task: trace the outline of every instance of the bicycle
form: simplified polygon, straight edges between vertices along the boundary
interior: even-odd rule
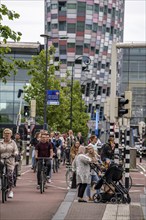
[[[0,158],[0,163],[1,169],[0,167],[1,173],[1,183],[2,199],[2,203],[6,203],[4,202],[7,201],[7,196],[9,189],[8,178],[7,171],[7,167],[6,160],[14,156],[10,155],[12,156]]]
[[[70,189],[72,184],[73,177],[73,173],[71,164],[66,164],[66,166],[67,170],[65,176],[66,174],[66,183],[68,188]]]
[[[46,181],[47,183],[47,168],[46,164],[47,160],[50,160],[52,158],[48,157],[38,157],[37,159],[41,161],[41,166],[40,181],[40,192],[41,194],[44,192]]]

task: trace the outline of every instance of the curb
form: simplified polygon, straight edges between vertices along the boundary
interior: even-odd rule
[[[73,203],[76,193],[76,189],[70,189],[68,193],[66,195],[64,200],[59,207],[57,211],[53,217],[52,220],[64,220],[68,212],[69,208],[70,208],[72,203]]]

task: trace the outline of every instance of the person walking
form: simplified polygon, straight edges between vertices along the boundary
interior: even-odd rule
[[[98,182],[100,178],[98,176],[96,172],[92,169],[90,170],[91,172],[91,181],[89,185],[88,183],[86,190],[86,194],[88,198],[89,201],[93,201],[91,194],[91,185],[92,185]],[[91,144],[89,144],[87,148],[85,149],[87,149],[87,153],[86,155],[88,156],[97,163],[98,163],[98,161],[100,157],[96,152]],[[99,191],[99,190],[97,190],[96,192],[98,195]]]
[[[41,132],[36,132],[34,138],[31,140],[30,145],[32,148],[32,169],[34,169],[36,161],[35,158],[35,149],[37,144],[39,143],[41,134],[39,133]]]
[[[78,188],[78,202],[87,202],[84,198],[83,200],[84,193],[88,183],[89,185],[91,181],[90,168],[90,162],[92,162],[92,159],[86,155],[85,154],[85,148],[84,146],[80,146],[79,149],[78,154],[73,161],[72,165],[73,169],[76,173],[76,177]]]
[[[16,142],[18,149],[18,157],[17,155],[16,160],[18,163],[18,176],[21,176],[21,170],[23,157],[23,153],[24,153],[22,141],[20,137],[20,135],[21,134],[17,133],[15,135],[14,141]]]
[[[12,135],[12,131],[8,128],[5,128],[3,132],[3,138],[0,142],[0,158],[4,158],[6,157],[9,159],[6,159],[7,171],[8,178],[9,190],[8,198],[13,198],[14,194],[12,190],[12,189],[14,186],[14,176],[15,160],[15,156],[19,155],[18,154],[18,148],[15,141],[11,139]]]
[[[78,155],[79,145],[80,147],[80,142],[78,141],[76,141],[74,145],[71,147],[70,154],[71,164],[75,158],[76,155]],[[72,187],[72,189],[77,187],[76,184],[76,173],[74,170],[73,174],[72,181],[71,189]]]

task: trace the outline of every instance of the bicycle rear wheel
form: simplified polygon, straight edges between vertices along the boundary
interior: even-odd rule
[[[44,191],[44,176],[43,171],[41,171],[40,180],[40,193],[42,194]]]
[[[66,181],[67,187],[71,188],[72,181],[73,177],[73,172],[70,168],[68,171],[67,169],[66,176]]]

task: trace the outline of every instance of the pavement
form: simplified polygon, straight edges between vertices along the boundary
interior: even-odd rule
[[[130,173],[131,176],[133,181],[133,185],[131,188],[129,192],[131,199],[131,203],[129,204],[123,204],[101,203],[96,203],[92,202],[82,203],[78,203],[77,196],[77,189],[70,189],[66,195],[65,199],[64,200],[53,217],[52,220],[146,220],[146,165],[146,160],[143,160],[140,164],[139,158],[137,158],[136,167],[136,169],[131,170]]]

